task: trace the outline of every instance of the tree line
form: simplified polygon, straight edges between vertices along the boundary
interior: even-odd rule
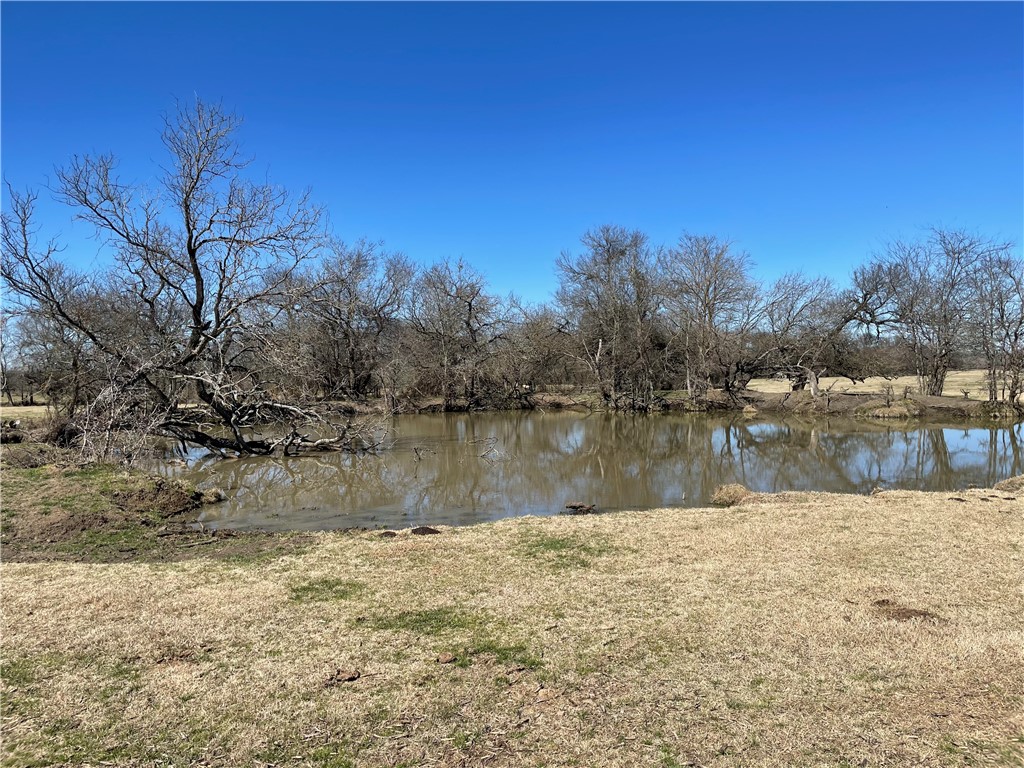
[[[493,293],[480,273],[460,259],[422,266],[374,241],[344,242],[328,230],[326,212],[309,198],[249,178],[236,138],[240,120],[217,105],[194,102],[166,118],[162,136],[167,155],[158,187],[149,189],[122,181],[113,155],[77,156],[57,171],[54,194],[95,230],[114,256],[111,267],[81,272],[61,260],[61,244],[41,236],[34,216],[38,193],[8,187],[3,219],[3,396],[38,392],[63,414],[74,437],[108,451],[123,431],[169,436],[217,450],[258,453],[359,447],[368,436],[331,404],[381,397],[389,410],[436,397],[442,410],[530,406],[538,390],[558,386],[594,391],[609,409],[655,411],[666,390],[685,390],[696,405],[715,395],[738,398],[754,377],[781,377],[818,398],[820,377],[917,374],[924,394],[941,394],[947,372],[957,366],[984,366],[991,398],[1018,402],[1024,392],[1024,264],[1012,246],[964,230],[935,228],[919,239],[894,241],[853,270],[848,286],[794,272],[768,284],[756,279],[750,256],[716,235],[685,233],[671,246],[656,245],[641,231],[606,224],[584,233],[580,247],[557,258],[559,289],[550,303],[532,305]],[[269,422],[288,426],[283,430],[258,430]]]

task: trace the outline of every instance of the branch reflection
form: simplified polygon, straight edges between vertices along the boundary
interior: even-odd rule
[[[403,416],[394,420],[394,448],[374,457],[332,454],[316,458],[252,458],[223,461],[201,461],[186,472],[194,482],[227,490],[228,502],[204,509],[203,521],[215,526],[277,530],[471,523],[524,514],[555,515],[569,502],[592,504],[603,510],[706,505],[716,486],[737,481],[756,491],[817,490],[866,494],[876,487],[950,490],[971,485],[990,486],[1002,478],[1024,473],[1021,425],[979,428],[954,425],[890,425],[835,419],[749,420],[737,415],[679,414],[653,417],[599,414],[513,412]]]

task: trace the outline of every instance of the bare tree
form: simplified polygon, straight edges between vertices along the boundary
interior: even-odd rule
[[[408,350],[426,387],[441,394],[443,410],[458,410],[465,407],[476,407],[482,404],[485,368],[505,330],[505,316],[499,300],[487,292],[482,276],[461,260],[455,263],[445,260],[430,267],[421,273],[413,286],[408,315],[413,334],[407,337],[412,344]]]
[[[1008,402],[1015,403],[1024,393],[1024,260],[1009,253],[1009,246],[987,248],[980,256],[971,275],[971,300],[967,317],[970,325],[969,338],[976,342],[984,356],[987,374],[988,400],[994,402],[1002,395]]]
[[[12,368],[12,360],[15,353],[15,344],[13,340],[16,327],[13,316],[9,313],[0,309],[0,393],[7,398],[9,405],[14,406],[13,392],[11,380]]]
[[[930,395],[941,395],[947,373],[955,363],[957,353],[964,348],[972,299],[972,285],[981,260],[991,255],[1005,252],[1009,246],[992,242],[965,230],[933,228],[926,239],[915,241],[898,240],[891,243],[884,254],[875,257],[870,265],[854,277],[864,296],[864,313],[871,322],[890,328],[906,342],[912,351],[920,392]]]
[[[242,175],[248,161],[241,156],[235,137],[240,120],[220,107],[198,101],[166,119],[162,139],[169,156],[158,190],[147,190],[120,180],[113,155],[76,157],[57,173],[57,192],[114,252],[116,267],[92,278],[75,273],[58,260],[56,243],[38,244],[32,221],[34,195],[11,192],[3,221],[3,278],[21,301],[83,335],[97,354],[109,359],[120,389],[147,392],[137,400],[136,421],[153,424],[154,431],[210,447],[248,453],[267,453],[283,443],[246,434],[247,428],[276,419],[293,425],[289,446],[331,447],[350,443],[350,424],[326,425],[304,408],[278,400],[260,379],[258,347],[266,341],[267,305],[279,306],[293,276],[323,242],[322,213],[305,194],[295,198],[271,184],[251,182]],[[226,429],[229,437],[221,437],[183,417],[177,401],[186,391],[193,392],[201,405],[201,419]],[[332,435],[306,441],[295,429],[312,419]],[[166,417],[152,421],[158,411]]]
[[[845,340],[844,331],[850,321],[848,313],[843,313],[843,303],[836,293],[830,281],[822,278],[807,278],[799,273],[786,274],[774,284],[766,300],[767,353],[759,359],[771,373],[787,375],[793,384],[793,390],[808,386],[813,398],[819,397],[819,378],[832,368],[842,368],[841,358],[835,354]]]
[[[681,352],[687,390],[693,398],[702,398],[713,385],[718,384],[729,390],[742,389],[756,371],[750,364],[753,335],[764,318],[765,309],[761,286],[750,276],[751,262],[748,254],[734,249],[731,243],[715,236],[684,233],[675,247],[663,253],[662,268],[666,276],[668,315],[673,332],[673,346]]]
[[[568,346],[569,338],[564,329],[564,323],[554,308],[546,305],[528,306],[513,297],[510,301],[511,316],[505,340],[498,352],[501,375],[505,384],[507,399],[529,405],[532,401],[531,394],[551,383],[568,381],[570,377],[565,363],[570,353]]]
[[[586,250],[581,254],[562,253],[556,264],[561,278],[557,302],[575,342],[573,356],[589,373],[605,402],[616,408],[647,411],[653,407],[664,343],[660,317],[663,293],[658,254],[643,232],[605,224],[585,233],[581,240]]]
[[[312,272],[302,276],[297,287],[301,313],[313,320],[315,342],[306,350],[309,357],[317,362],[317,372],[324,394],[332,396],[367,397],[379,388],[379,381],[374,379],[383,362],[382,353],[386,348],[384,335],[392,331],[406,302],[414,273],[414,267],[403,255],[383,252],[381,244],[359,241],[352,246],[335,239],[328,244],[326,256]]]

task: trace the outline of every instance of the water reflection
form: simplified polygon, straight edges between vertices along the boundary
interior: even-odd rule
[[[219,486],[229,493],[229,501],[203,511],[206,524],[228,528],[329,529],[356,526],[406,526],[432,523],[463,524],[523,514],[556,514],[571,500],[595,505],[604,510],[706,505],[713,490],[722,483],[739,482],[757,491],[814,490],[866,493],[877,487],[949,490],[970,485],[989,486],[1003,478],[1023,473],[1022,425],[982,428],[928,426],[909,428],[830,419],[746,420],[740,417],[697,415],[626,416],[595,414],[510,412],[500,413],[403,416],[394,420],[394,447],[378,456],[325,455],[314,458],[261,458],[197,462],[184,473],[202,484]]]

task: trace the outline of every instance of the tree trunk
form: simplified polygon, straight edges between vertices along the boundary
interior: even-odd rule
[[[807,381],[811,391],[812,398],[817,399],[820,395],[818,375],[812,370],[808,368],[807,373]]]

